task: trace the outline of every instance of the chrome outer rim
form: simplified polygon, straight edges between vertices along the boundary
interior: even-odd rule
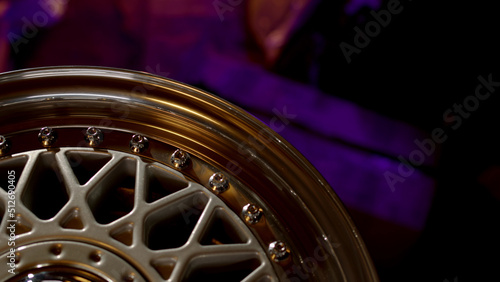
[[[144,73],[104,68],[80,67],[62,67],[10,72],[0,75],[0,134],[5,137],[5,147],[0,153],[4,161],[16,154],[42,149],[49,151],[61,148],[84,148],[95,151],[108,150],[123,152],[170,167],[215,195],[242,220],[266,252],[278,279],[295,281],[306,280],[329,281],[377,281],[377,276],[365,247],[343,205],[319,173],[288,143],[260,122],[237,107],[217,97],[181,83]],[[256,204],[265,216],[264,223],[252,224],[243,211],[248,204]],[[38,136],[43,126],[58,130],[55,140],[44,142],[44,136]],[[216,172],[222,172],[229,181],[229,191],[221,177],[209,178]],[[94,130],[87,132],[91,126],[103,132],[102,140],[92,137]],[[191,157],[188,165],[179,154],[174,157],[177,148]],[[147,138],[146,145],[139,144],[142,139],[132,138],[133,134]],[[4,253],[7,249],[4,243],[0,250]]]

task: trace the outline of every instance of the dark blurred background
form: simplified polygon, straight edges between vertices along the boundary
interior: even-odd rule
[[[346,205],[367,245],[382,281],[497,281],[500,249],[500,157],[498,130],[500,81],[499,60],[499,14],[495,5],[475,1],[444,3],[403,0],[367,0],[335,1],[303,0],[131,0],[127,1],[69,0],[0,0],[0,71],[45,66],[68,65],[88,65],[124,68],[148,72],[178,80],[209,91],[239,105],[265,122],[288,140],[316,166]],[[274,128],[271,122],[274,117],[286,118],[290,123],[286,128]]]

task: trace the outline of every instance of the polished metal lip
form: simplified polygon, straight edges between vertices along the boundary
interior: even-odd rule
[[[378,281],[377,275],[365,246],[344,206],[324,179],[304,157],[285,140],[262,123],[238,107],[222,99],[182,83],[146,73],[108,68],[67,66],[21,70],[0,74],[0,134],[11,140],[23,132],[35,132],[42,127],[71,128],[76,125],[112,128],[111,132],[125,132],[142,134],[155,142],[164,143],[183,150],[214,168],[225,172],[233,179],[248,187],[247,193],[262,203],[266,215],[275,222],[274,226],[291,249],[291,262],[284,264],[276,263],[274,268],[280,268],[280,279],[344,281]],[[128,140],[126,145],[112,144],[117,149],[128,150]],[[152,159],[148,151],[136,155]],[[107,138],[105,133],[102,148],[107,146]],[[11,149],[15,151],[17,144],[11,141]],[[66,144],[70,147],[85,146],[80,144]],[[241,213],[242,204],[239,210],[233,210],[237,214]],[[8,158],[9,151],[1,158]]]

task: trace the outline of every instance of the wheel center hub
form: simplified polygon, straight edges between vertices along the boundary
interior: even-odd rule
[[[24,282],[37,281],[53,282],[58,281],[71,282],[100,281],[114,281],[115,278],[122,278],[117,281],[146,281],[133,266],[119,256],[107,250],[87,243],[68,241],[48,241],[37,243],[29,244],[19,248],[16,259],[18,262],[16,266],[16,274],[6,281],[20,281]]]

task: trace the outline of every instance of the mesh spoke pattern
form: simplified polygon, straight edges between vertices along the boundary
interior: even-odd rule
[[[112,251],[125,259],[135,268],[141,271],[146,280],[195,281],[202,278],[214,281],[222,277],[226,281],[277,281],[276,277],[264,250],[239,216],[235,214],[215,195],[200,184],[190,181],[177,171],[161,164],[147,161],[133,155],[115,151],[97,151],[81,148],[63,148],[56,150],[39,150],[16,155],[0,161],[0,171],[15,169],[18,177],[16,192],[18,199],[16,208],[18,245],[29,244],[46,240],[77,241],[94,244]],[[0,185],[0,228],[6,231],[7,195],[3,181]],[[8,234],[1,232],[0,241],[7,239]]]

